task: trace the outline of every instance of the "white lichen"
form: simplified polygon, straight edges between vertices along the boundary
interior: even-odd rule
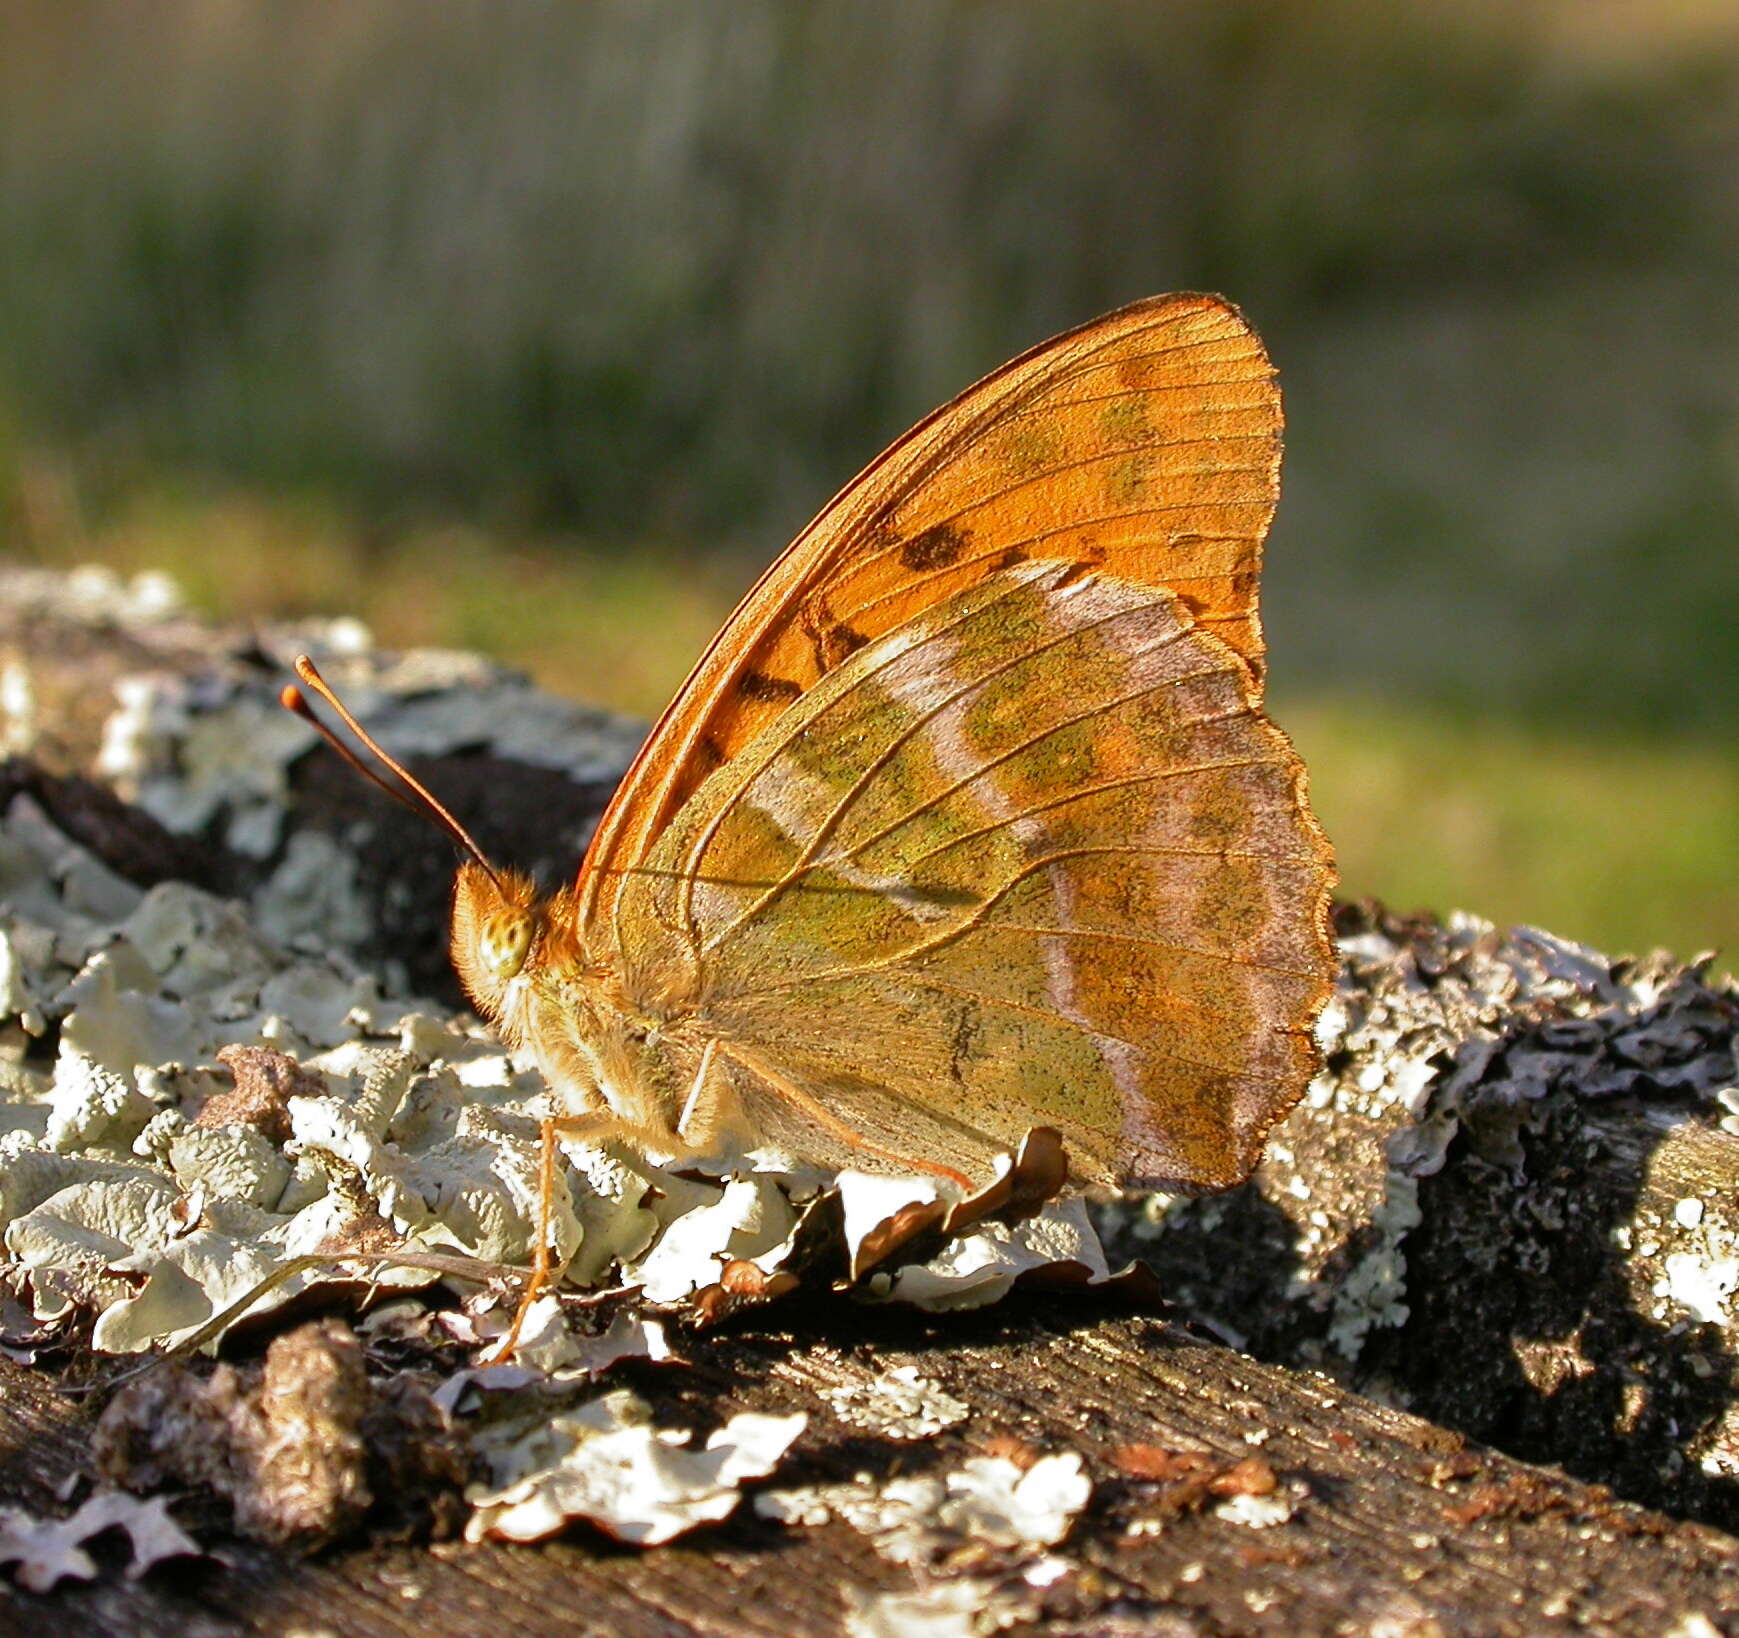
[[[1100,1284],[1114,1277],[1081,1198],[1072,1196],[1049,1204],[1041,1214],[1011,1226],[994,1221],[951,1241],[927,1263],[899,1268],[888,1287],[890,1297],[934,1312],[986,1306],[1003,1298],[1021,1276],[1041,1270],[1077,1272],[1084,1284]]]
[[[1253,1529],[1267,1529],[1289,1522],[1295,1513],[1291,1500],[1276,1490],[1264,1495],[1239,1493],[1218,1502],[1213,1509],[1214,1516],[1222,1521]]]
[[[506,1434],[484,1429],[475,1441],[490,1470],[490,1481],[466,1492],[473,1509],[466,1527],[467,1540],[541,1541],[579,1519],[626,1543],[655,1545],[728,1516],[738,1507],[742,1483],[770,1475],[806,1425],[806,1417],[740,1413],[715,1432],[700,1450],[690,1448],[690,1434],[652,1427],[649,1407],[626,1392],[616,1392],[548,1420],[536,1417],[529,1427]]]
[[[1739,1287],[1739,1257],[1712,1257],[1692,1252],[1680,1252],[1667,1255],[1663,1263],[1665,1278],[1655,1286],[1655,1294],[1666,1298],[1699,1322],[1725,1325],[1731,1322],[1728,1300]]]
[[[925,1439],[965,1421],[971,1408],[922,1376],[916,1366],[908,1365],[888,1370],[868,1381],[824,1390],[822,1396],[842,1422],[895,1440],[912,1441]]]
[[[846,1632],[853,1638],[987,1638],[1029,1617],[1033,1600],[1024,1589],[988,1577],[965,1576],[935,1581],[912,1590],[872,1591],[848,1587]]]
[[[126,1535],[130,1549],[126,1578],[138,1579],[156,1563],[174,1556],[202,1556],[202,1548],[168,1513],[169,1497],[143,1499],[119,1491],[101,1490],[93,1494],[67,1519],[40,1519],[16,1507],[0,1509],[0,1565],[11,1565],[20,1584],[32,1592],[47,1593],[62,1579],[91,1580],[99,1571],[83,1544],[102,1532],[119,1527]]]
[[[1092,1496],[1092,1482],[1078,1453],[1062,1452],[1040,1458],[1025,1469],[1004,1457],[972,1457],[946,1474],[915,1475],[878,1483],[866,1474],[851,1483],[811,1486],[767,1492],[755,1498],[759,1515],[782,1522],[813,1526],[838,1516],[869,1537],[879,1553],[895,1563],[923,1564],[943,1558],[967,1541],[1008,1549],[1035,1549],[1060,1543]]]

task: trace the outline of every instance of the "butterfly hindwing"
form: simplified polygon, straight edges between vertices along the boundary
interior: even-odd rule
[[[868,1151],[942,1163],[976,1178],[1035,1123],[1059,1127],[1084,1175],[1217,1186],[1245,1174],[1267,1127],[1296,1097],[1311,1066],[1309,1025],[1325,993],[1327,848],[1303,800],[1303,766],[1260,710],[1248,659],[1174,593],[1075,563],[1030,561],[996,570],[933,604],[835,667],[696,790],[620,898],[617,923],[625,988],[648,989],[675,963],[698,972],[698,1022],[760,1128],[797,1130],[798,1146],[821,1158],[863,1158],[805,1114],[819,1107]]]

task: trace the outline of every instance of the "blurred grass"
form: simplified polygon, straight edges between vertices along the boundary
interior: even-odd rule
[[[1374,894],[1398,909],[1463,907],[1504,925],[1527,922],[1615,953],[1641,953],[1663,945],[1685,955],[1720,947],[1722,971],[1736,972],[1734,933],[1739,927],[1739,765],[1726,747],[1683,745],[1624,733],[1600,740],[1489,720],[1470,720],[1403,703],[1374,707],[1365,699],[1290,700],[1282,692],[1271,704],[1311,768],[1313,801],[1339,855],[1345,894]]]
[[[837,483],[925,411],[1036,339],[1134,296],[1169,288],[1225,289],[1256,319],[1283,373],[1289,420],[1286,490],[1264,589],[1277,689],[1309,755],[1349,890],[1538,921],[1607,945],[1734,943],[1739,640],[1739,11],[1719,0],[1269,0],[1042,0],[1014,9],[950,0],[739,0],[727,17],[698,0],[593,5],[189,0],[16,0],[0,10],[0,549],[52,562],[89,558],[173,569],[203,605],[225,613],[358,610],[388,642],[458,642],[525,664],[550,686],[651,714],[744,585]]]

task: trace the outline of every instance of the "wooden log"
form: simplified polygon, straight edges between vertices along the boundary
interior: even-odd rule
[[[1266,1366],[1149,1317],[1113,1315],[1055,1297],[939,1322],[846,1304],[688,1345],[694,1365],[639,1379],[675,1411],[806,1410],[812,1426],[777,1485],[933,1471],[1017,1439],[1037,1451],[1079,1451],[1096,1483],[1093,1499],[1036,1588],[1015,1563],[992,1552],[937,1567],[927,1581],[967,1580],[984,1606],[1055,1632],[1527,1634],[1573,1629],[1602,1634],[1707,1634],[1739,1616],[1739,1542],[1611,1499],[1604,1491],[1509,1459],[1317,1377]],[[631,1634],[839,1633],[851,1598],[925,1584],[846,1522],[806,1528],[768,1523],[744,1511],[737,1520],[678,1545],[641,1554],[583,1532],[537,1549],[459,1545],[348,1550],[296,1565],[247,1546],[230,1549],[232,1563],[160,1569],[146,1583],[73,1586],[45,1598],[0,1588],[0,1631],[43,1632],[50,1622],[115,1638],[326,1631],[352,1638],[436,1638],[492,1630],[538,1635],[602,1629]],[[80,1466],[84,1411],[14,1366],[0,1372],[5,1496],[47,1508],[58,1482]],[[972,1407],[964,1425],[917,1444],[889,1442],[840,1419],[826,1396],[908,1365]],[[1256,1455],[1274,1471],[1285,1520],[1261,1529],[1225,1516],[1198,1490],[1131,1476],[1129,1447],[1209,1455],[1222,1470]]]
[[[1540,936],[1346,911],[1345,970],[1324,1078],[1279,1131],[1253,1183],[1225,1197],[1105,1207],[1105,1231],[1159,1269],[1176,1312],[1253,1352],[1263,1364],[1170,1326],[1053,1296],[931,1321],[824,1300],[748,1315],[730,1335],[691,1340],[688,1370],[624,1375],[702,1426],[741,1408],[807,1411],[812,1425],[777,1484],[942,1470],[1005,1439],[1084,1455],[1097,1487],[1051,1585],[1033,1586],[1014,1561],[973,1553],[930,1581],[966,1584],[983,1621],[1039,1621],[1059,1632],[1537,1632],[1561,1626],[1702,1638],[1734,1617],[1733,1539],[1684,1520],[1739,1526],[1732,1300],[1739,1277],[1734,988],[1663,958],[1618,964]],[[441,963],[447,850],[327,763],[285,742],[280,789],[225,785],[206,810],[151,802],[153,779],[190,774],[216,719],[264,722],[286,658],[309,634],[218,632],[120,596],[0,578],[0,659],[10,679],[7,745],[36,759],[6,771],[0,798],[27,790],[66,831],[135,882],[180,876],[264,903],[303,833],[319,835],[356,885],[352,949],[432,988]],[[36,1598],[0,1589],[0,1630],[41,1631],[46,1612],[93,1632],[566,1631],[587,1622],[627,1632],[838,1631],[851,1598],[913,1585],[913,1574],[841,1520],[806,1530],[743,1517],[687,1544],[634,1555],[584,1534],[546,1548],[351,1549],[300,1565],[239,1546],[229,1568],[198,1566]],[[472,727],[462,696],[481,688],[492,711],[531,707],[519,685],[465,660],[395,663],[356,656],[355,673],[409,738],[440,748],[418,764],[504,859],[566,870],[634,733],[606,723],[561,766]],[[54,1513],[57,1483],[84,1463],[87,1413],[41,1374],[0,1366],[0,1498]],[[842,1424],[828,1395],[909,1365],[971,1407],[965,1426],[909,1446]],[[1254,1452],[1273,1467],[1292,1516],[1267,1530],[1218,1517],[1203,1485]],[[1560,1479],[1462,1441],[1466,1434],[1579,1475]],[[1162,1461],[1166,1452],[1212,1455],[1210,1467]],[[1672,1516],[1611,1501],[1601,1484]]]

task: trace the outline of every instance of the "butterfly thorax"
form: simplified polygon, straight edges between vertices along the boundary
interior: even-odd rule
[[[639,1141],[675,1154],[695,1147],[677,1136],[704,1075],[705,1040],[692,989],[679,970],[667,973],[666,982],[627,991],[619,964],[593,962],[575,930],[571,892],[540,899],[530,878],[511,872],[489,873],[469,863],[458,872],[453,901],[452,958],[470,1001],[511,1047],[528,1050],[549,1082],[557,1110],[565,1116],[596,1116],[630,1130]]]

